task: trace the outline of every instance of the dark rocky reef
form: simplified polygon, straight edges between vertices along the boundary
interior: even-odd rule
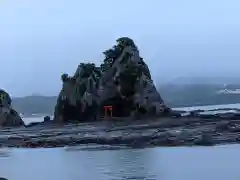
[[[80,123],[82,125],[71,123],[53,123],[46,126],[43,124],[38,124],[38,126],[32,126],[28,128],[21,127],[9,129],[0,129],[0,147],[22,147],[37,148],[41,147],[46,148],[73,146],[79,146],[88,150],[89,146],[108,146],[122,148],[140,148],[160,146],[208,146],[233,143],[240,143],[240,138],[239,134],[240,130],[240,120],[232,120],[231,116],[227,119],[216,118],[214,117],[205,119],[202,117],[186,117],[181,117],[177,118],[167,117],[139,120],[141,121],[129,121],[129,118],[112,119],[108,121]],[[94,147],[97,151],[98,147]]]
[[[78,67],[74,75],[71,77],[66,74],[62,75],[63,86],[58,98],[58,99],[55,109],[54,120],[62,122],[77,120],[78,121],[84,121],[95,120],[97,116],[104,116],[104,106],[113,106],[113,116],[120,117],[126,117],[133,116],[138,118],[144,116],[151,116],[162,115],[170,110],[165,104],[153,83],[149,69],[143,58],[140,57],[138,49],[131,38],[123,37],[118,39],[117,40],[117,44],[110,49],[103,52],[105,58],[100,67],[96,67],[95,64],[87,64],[81,63]]]
[[[17,112],[13,109],[12,110],[11,103],[11,99],[8,93],[1,89],[0,90],[0,126],[4,127],[7,126],[11,127],[15,126],[23,126],[24,124],[23,120],[21,118]]]

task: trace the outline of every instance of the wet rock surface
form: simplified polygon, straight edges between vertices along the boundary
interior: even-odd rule
[[[206,118],[188,115],[183,117],[162,117],[158,118],[137,120],[133,121],[128,118],[102,119],[97,122],[87,123],[53,123],[55,121],[39,123],[32,126],[15,128],[5,128],[0,130],[0,145],[3,147],[21,147],[38,148],[40,147],[47,148],[84,145],[82,146],[93,145],[110,146],[110,149],[125,148],[141,148],[159,146],[210,146],[219,144],[234,143],[238,143],[240,140],[240,119],[234,119],[232,114],[222,118],[214,116]]]

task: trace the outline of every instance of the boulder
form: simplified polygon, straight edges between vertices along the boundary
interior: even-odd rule
[[[133,40],[127,37],[123,37],[118,39],[117,40],[117,44],[110,49],[103,52],[105,58],[100,67],[97,67],[93,64],[85,64],[81,63],[72,77],[65,74],[62,75],[63,87],[58,97],[58,101],[56,105],[54,119],[60,121],[82,120],[83,121],[91,119],[96,119],[96,116],[104,116],[104,106],[113,106],[113,116],[126,117],[136,114],[138,116],[151,116],[162,115],[171,110],[164,103],[153,82],[148,66],[140,56],[139,51]]]
[[[13,108],[12,110],[11,103],[11,99],[8,93],[3,90],[0,90],[0,126],[20,126],[24,125],[24,122],[19,115]]]
[[[51,121],[51,117],[49,116],[45,116],[44,118],[44,122],[48,122]]]

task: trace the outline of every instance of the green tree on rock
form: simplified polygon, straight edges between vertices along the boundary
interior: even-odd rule
[[[105,59],[114,59],[118,57],[116,55],[114,49],[109,49],[103,52],[104,56],[105,54]]]
[[[121,37],[116,40],[117,44],[118,45],[114,45],[113,48],[107,50],[103,52],[105,58],[103,62],[100,67],[101,67],[102,72],[104,72],[110,69],[112,66],[114,62],[121,54],[123,50],[126,46],[131,46],[135,48],[136,48],[135,44],[134,44],[133,40],[127,37]]]
[[[117,45],[123,47],[129,46],[136,47],[133,40],[131,38],[125,37],[120,37],[122,38],[119,38],[115,41],[119,44]]]
[[[62,82],[66,82],[69,78],[68,74],[64,73],[61,75],[61,78]]]

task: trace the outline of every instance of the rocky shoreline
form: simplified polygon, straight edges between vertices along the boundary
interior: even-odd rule
[[[189,112],[181,111],[175,111],[167,106],[155,86],[151,76],[150,70],[144,60],[141,56],[138,48],[132,39],[125,37],[121,37],[116,40],[116,44],[109,49],[103,52],[105,58],[99,67],[92,63],[80,63],[74,74],[70,75],[66,74],[62,74],[61,78],[62,82],[62,86],[56,103],[53,120],[46,116],[42,123],[33,123],[26,125],[18,113],[12,107],[10,95],[5,91],[0,89],[0,132],[0,145],[3,147],[27,147],[31,148],[48,147],[60,147],[92,144],[118,146],[132,148],[138,148],[160,146],[179,146],[212,145],[226,143],[237,143],[240,138],[239,134],[240,128],[240,117],[239,110],[234,108],[232,112],[220,113],[206,113],[202,110],[198,110]],[[101,119],[102,116],[118,117],[120,118]],[[229,111],[229,109],[222,109],[222,111]]]
[[[85,145],[107,145],[116,146],[124,148],[140,148],[160,146],[211,146],[219,144],[238,143],[240,140],[240,114],[236,113],[230,113],[210,115],[193,114],[191,112],[190,115],[179,117],[163,117],[139,120],[133,121],[129,118],[111,119],[105,119],[97,122],[81,123],[68,123],[58,124],[51,122],[38,123],[31,126],[14,128],[4,128],[0,130],[0,143],[2,147],[13,147],[36,148],[48,148],[72,146]]]

